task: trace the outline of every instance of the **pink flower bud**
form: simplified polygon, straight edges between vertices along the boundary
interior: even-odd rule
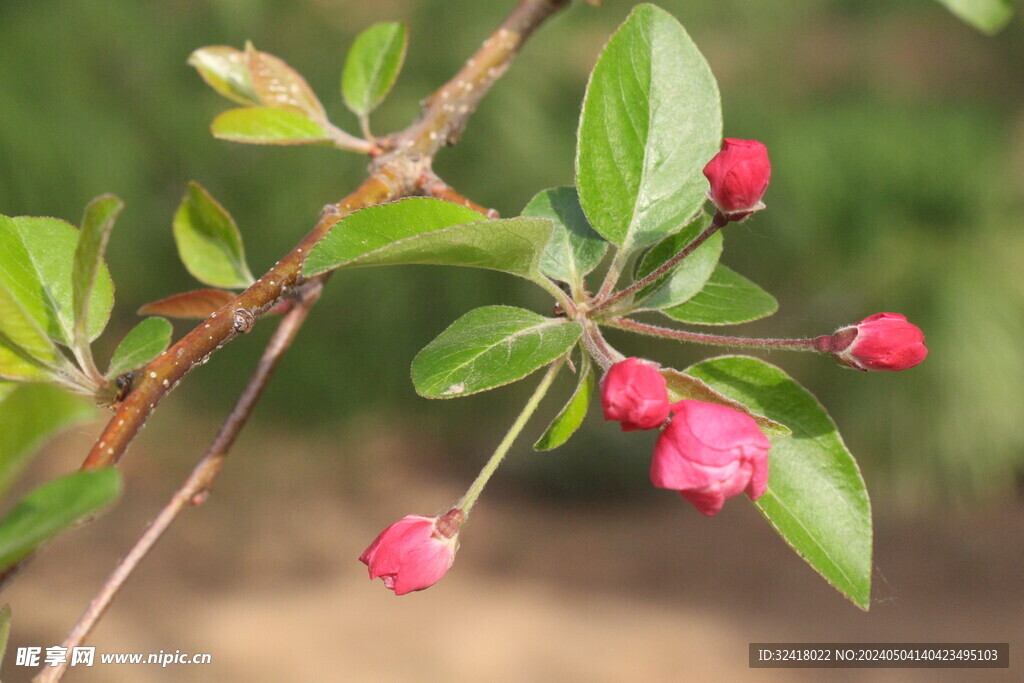
[[[769,184],[771,169],[766,146],[755,140],[725,138],[721,149],[704,168],[703,172],[710,183],[709,197],[721,214],[730,220],[737,221],[765,207],[761,200]]]
[[[676,490],[694,505],[700,513],[710,517],[720,511],[726,499],[744,492],[754,501],[767,489],[769,441],[751,417],[726,406],[685,399],[672,405],[673,417],[657,441],[651,466],[651,480],[656,487]]]
[[[612,365],[602,380],[602,405],[605,419],[620,421],[622,430],[627,431],[656,428],[661,426],[669,416],[669,401],[665,378],[658,372],[656,364],[632,357]]]
[[[368,566],[370,579],[382,577],[386,587],[393,590],[398,595],[425,589],[437,582],[451,568],[458,545],[458,530],[463,520],[463,512],[458,509],[453,509],[441,517],[427,517],[416,515],[408,515],[384,530],[370,545],[358,559]]]
[[[867,318],[856,325],[843,328],[827,338],[829,352],[841,363],[860,370],[895,371],[907,369],[922,362],[928,353],[923,332],[915,325],[907,321],[905,315],[894,313],[878,313]]]

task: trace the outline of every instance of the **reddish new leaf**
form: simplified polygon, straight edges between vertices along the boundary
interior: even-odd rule
[[[219,289],[207,288],[176,294],[160,300],[146,304],[137,311],[141,315],[158,315],[179,318],[205,319],[215,312],[235,299],[237,295],[229,291]]]
[[[317,122],[326,122],[326,115],[323,107],[316,95],[302,76],[281,59],[270,54],[258,51],[248,42],[246,49],[249,75],[252,87],[261,104],[268,107],[289,109],[300,112]]]

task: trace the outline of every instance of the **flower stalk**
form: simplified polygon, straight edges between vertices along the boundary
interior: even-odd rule
[[[477,477],[464,495],[454,507],[462,510],[463,515],[467,517],[489,480],[503,460],[505,456],[550,387],[561,368],[567,360],[567,356],[562,356],[551,364],[541,381],[508,431]]]
[[[603,321],[608,326],[650,336],[710,345],[768,349],[781,349],[795,351],[820,352],[828,353],[832,335],[823,335],[818,337],[794,339],[778,338],[755,338],[715,335],[661,327],[640,322],[624,317],[617,317]]]
[[[704,243],[709,238],[729,222],[729,218],[720,212],[716,212],[710,225],[706,228],[691,242],[673,257],[643,278],[604,299],[599,299],[591,310],[595,312],[607,309],[619,301],[641,290],[656,281],[685,259]]]

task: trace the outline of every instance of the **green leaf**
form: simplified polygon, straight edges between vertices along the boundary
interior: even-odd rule
[[[458,319],[417,355],[412,364],[412,381],[418,393],[426,398],[453,398],[492,389],[519,380],[568,352],[581,336],[582,328],[578,323],[562,318],[546,318],[528,310],[505,306],[489,306],[473,310]]]
[[[652,5],[638,5],[606,45],[591,75],[581,113],[576,161],[576,182],[584,211],[597,232],[627,252],[655,242],[686,224],[704,203],[707,183],[700,171],[719,149],[721,138],[721,112],[717,85],[706,61],[681,25],[671,15]]]
[[[56,371],[45,362],[30,354],[21,347],[12,342],[0,332],[0,378],[20,382],[44,382],[52,380]],[[8,320],[4,321],[4,292],[0,289],[0,326],[7,326],[14,321]],[[45,348],[52,349],[52,360],[58,360],[57,351],[51,346]]]
[[[456,204],[431,198],[409,198],[356,211],[338,222],[311,251],[304,265],[304,276],[311,277],[337,268],[408,264],[467,266],[503,271],[538,282],[544,279],[537,268],[540,256],[551,235],[551,222],[545,219],[525,218],[482,220],[480,214]]]
[[[553,226],[552,235],[541,257],[540,270],[544,275],[568,283],[578,290],[582,287],[584,277],[600,263],[607,249],[608,243],[595,232],[588,222],[579,204],[575,187],[560,187],[542,191],[536,195],[522,211],[523,216],[551,219]]]
[[[311,119],[303,113],[288,109],[281,109],[266,107],[248,107],[228,110],[217,116],[211,124],[211,133],[217,138],[241,143],[291,145],[306,144],[331,144],[331,137],[324,125]]]
[[[937,0],[958,17],[983,32],[990,34],[996,33],[1008,23],[1014,14],[1014,6],[1012,0]]]
[[[586,415],[593,392],[595,383],[591,362],[588,354],[583,352],[577,387],[568,401],[543,434],[532,447],[536,450],[541,451],[553,450],[564,444],[581,425]]]
[[[198,49],[191,54],[187,63],[196,69],[205,82],[224,97],[243,105],[259,105],[259,98],[255,92],[249,75],[248,60],[245,52],[229,46],[211,46]]]
[[[85,399],[72,395],[53,386],[33,384],[29,385],[15,385],[12,392],[9,388],[7,397],[0,402],[0,423],[3,427],[0,431],[0,497],[6,494],[43,442],[60,430],[73,424],[93,418],[97,410]]]
[[[86,207],[80,231],[80,235],[74,256],[72,274],[73,294],[74,342],[78,348],[87,348],[89,341],[87,337],[88,307],[98,274],[103,266],[106,247],[114,223],[124,207],[124,202],[114,195],[106,194],[93,199]]]
[[[726,406],[752,417],[764,433],[770,437],[775,436],[783,438],[791,436],[792,431],[786,426],[754,412],[746,405],[730,398],[714,389],[701,379],[671,368],[665,368],[659,371],[665,379],[671,402],[676,402],[689,399],[718,404]]]
[[[394,84],[403,65],[408,41],[406,24],[398,22],[381,22],[371,26],[358,35],[349,51],[343,70],[341,87],[346,106],[358,116],[366,116],[381,103]]]
[[[11,624],[11,608],[9,604],[5,604],[0,611],[0,662],[2,662],[6,653],[9,640]]]
[[[189,183],[188,189],[174,217],[173,230],[180,258],[190,273],[200,281],[218,287],[241,288],[248,287],[254,279],[246,263],[241,236],[233,219],[223,207],[199,184],[193,181]]]
[[[50,365],[59,364],[53,344],[46,339],[70,347],[75,332],[72,272],[80,233],[75,227],[64,221],[52,218],[22,217],[9,218],[0,215],[0,332],[10,344],[21,348],[25,353]],[[90,341],[98,336],[106,325],[113,303],[113,284],[105,265],[101,262],[89,300],[86,332]]]
[[[638,293],[632,310],[653,310],[673,307],[686,301],[700,292],[714,271],[723,249],[723,238],[721,232],[716,232],[664,276]],[[671,235],[652,247],[641,260],[636,277],[637,280],[647,276],[690,244],[707,225],[703,216],[678,233]]]
[[[80,471],[51,481],[37,488],[20,501],[0,522],[0,570],[8,568],[33,551],[41,544],[75,523],[113,502],[121,494],[122,478],[120,473],[115,467],[92,471]]]
[[[722,264],[718,264],[702,290],[692,298],[681,305],[661,311],[665,315],[685,323],[712,325],[729,325],[747,322],[770,316],[778,310],[778,303],[773,296],[748,279]]]
[[[869,498],[857,464],[845,446],[832,419],[813,396],[780,369],[755,358],[734,356],[711,359],[689,368],[687,372],[704,380],[718,391],[749,406],[755,411],[791,426],[794,434],[788,439],[771,439],[769,489],[755,504],[786,542],[833,586],[865,611],[870,601],[872,542],[872,524]]]
[[[107,380],[112,380],[125,373],[145,365],[158,356],[169,346],[173,329],[171,323],[162,317],[151,317],[142,321],[127,334],[114,351],[106,376]]]

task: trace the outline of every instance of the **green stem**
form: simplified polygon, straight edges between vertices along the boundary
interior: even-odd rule
[[[546,277],[542,276],[537,282],[547,291],[552,295],[561,307],[571,319],[575,319],[577,314],[577,307],[575,301],[554,282]]]
[[[651,336],[712,345],[786,350],[814,352],[828,352],[831,335],[803,339],[753,338],[714,335],[660,327],[638,322],[629,318],[617,317],[602,322],[608,326]]]
[[[461,509],[463,514],[467,516],[484,488],[546,393],[568,357],[567,353],[551,364],[542,380],[505,436],[466,493],[455,507]]]
[[[88,380],[88,385],[92,388],[98,388],[106,385],[106,381],[103,375],[99,371],[96,365],[91,351],[91,347],[87,341],[83,344],[75,344],[71,350],[81,370],[81,374]]]
[[[608,270],[596,297],[596,301],[601,302],[610,295],[622,272],[625,262],[628,257],[628,251],[619,248]],[[602,305],[599,302],[598,306]]]

